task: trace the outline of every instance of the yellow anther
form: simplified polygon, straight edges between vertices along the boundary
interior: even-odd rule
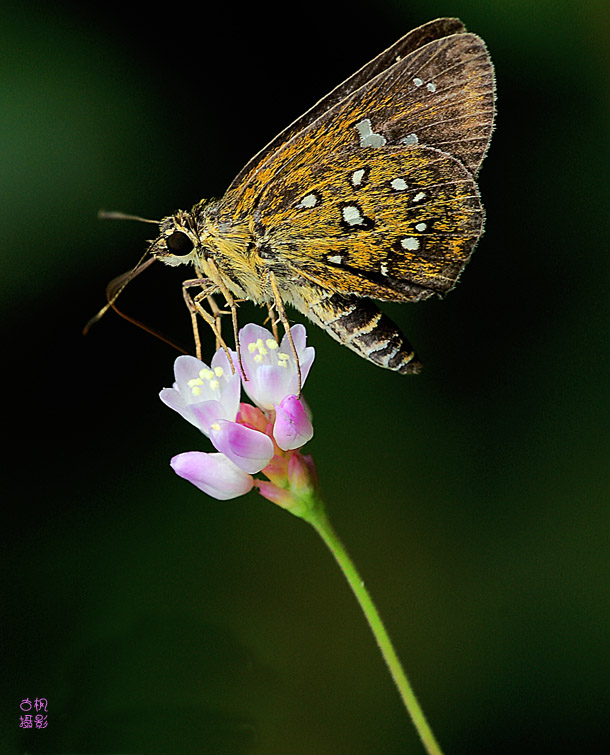
[[[224,375],[224,370],[222,367],[218,366],[214,368],[214,374],[217,376],[215,377],[220,377]]]
[[[263,355],[259,353],[260,354],[255,355],[253,358],[255,362],[259,363],[263,362]]]
[[[214,423],[209,427],[212,429],[216,431],[220,430],[220,426],[218,423]]]
[[[198,386],[196,385],[191,388],[192,395],[197,396],[199,396],[201,393],[201,388]]]
[[[256,343],[252,342],[250,342],[247,347],[249,352],[251,353],[255,351],[257,347]]]
[[[218,380],[214,379],[212,380],[210,380],[209,385],[212,390],[216,390],[219,386],[220,384]]]
[[[199,378],[192,378],[194,379],[190,379],[187,383],[188,386],[192,388],[193,386],[202,385],[203,385],[203,381]]]
[[[199,375],[203,380],[208,380],[213,377],[213,372],[207,368],[204,368],[200,370]]]
[[[268,352],[261,338],[258,338],[256,342],[256,347],[260,355],[266,355]]]
[[[278,352],[278,359],[280,362],[287,361],[289,360],[290,356],[289,354],[282,352]]]
[[[271,350],[274,350],[279,348],[278,344],[274,339],[270,338],[265,341],[266,346]]]

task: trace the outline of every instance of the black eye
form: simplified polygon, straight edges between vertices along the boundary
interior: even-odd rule
[[[166,244],[169,252],[178,256],[183,256],[189,254],[193,249],[193,244],[190,238],[182,231],[175,231],[166,238]]]

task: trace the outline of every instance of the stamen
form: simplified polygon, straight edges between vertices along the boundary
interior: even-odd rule
[[[258,338],[256,342],[256,347],[259,353],[260,354],[264,356],[268,353],[268,351],[265,347],[261,338]]]

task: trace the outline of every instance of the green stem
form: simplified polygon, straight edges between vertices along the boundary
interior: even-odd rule
[[[403,669],[379,614],[354,564],[327,517],[321,500],[317,497],[315,503],[297,514],[310,523],[322,538],[332,553],[347,580],[363,611],[406,708],[429,755],[442,755],[442,752],[426,719]]]

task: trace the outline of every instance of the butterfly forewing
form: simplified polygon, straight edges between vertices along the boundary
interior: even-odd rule
[[[456,157],[473,173],[477,170],[488,146],[493,123],[494,93],[493,69],[484,44],[476,35],[464,33],[442,38],[429,43],[400,59],[363,85],[337,102],[308,125],[268,154],[240,185],[226,195],[238,216],[250,213],[257,202],[260,194],[270,181],[276,181],[298,169],[300,165],[317,161],[329,155],[364,146],[374,149],[403,144],[436,147]]]
[[[383,72],[410,53],[431,41],[451,35],[466,32],[465,27],[460,20],[452,18],[440,18],[427,23],[407,33],[395,43],[366,64],[355,73],[322,98],[312,107],[281,132],[249,161],[231,183],[228,190],[241,189],[247,184],[248,180],[267,156],[271,154],[336,104]]]

